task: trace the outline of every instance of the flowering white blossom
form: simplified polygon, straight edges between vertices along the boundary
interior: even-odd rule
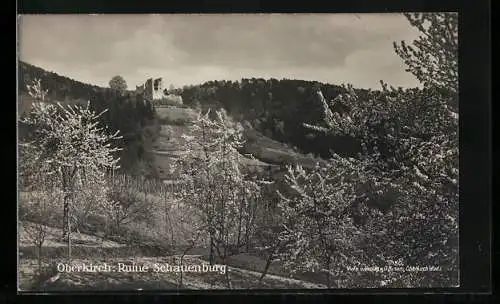
[[[181,194],[185,201],[199,210],[203,224],[201,229],[205,230],[210,240],[209,246],[223,259],[230,255],[231,248],[246,245],[254,231],[255,209],[255,204],[260,192],[259,184],[244,174],[240,167],[242,156],[237,150],[243,145],[243,129],[241,125],[232,121],[223,110],[219,110],[210,118],[211,111],[200,115],[190,128],[191,135],[185,137],[190,139],[187,143],[187,150],[177,162],[177,167],[181,169],[185,180],[188,185]]]
[[[122,149],[111,146],[111,141],[122,138],[118,135],[118,131],[110,135],[103,127],[99,127],[98,119],[105,111],[97,114],[92,111],[89,100],[86,107],[76,106],[64,106],[60,103],[52,104],[47,102],[39,80],[35,80],[33,84],[28,86],[31,96],[40,102],[33,103],[33,110],[20,121],[33,129],[21,145],[21,149],[37,152],[27,158],[32,165],[36,165],[48,173],[57,175],[60,183],[60,188],[64,194],[64,216],[63,233],[66,237],[69,232],[70,210],[72,199],[84,203],[91,201],[106,203],[106,191],[105,170],[112,167],[117,168],[119,160],[114,154]]]
[[[281,204],[286,219],[292,223],[287,226],[291,247],[290,256],[294,261],[301,255],[310,260],[301,264],[319,267],[317,257],[321,251],[311,246],[321,233],[292,234],[296,231],[307,232],[313,228],[315,222],[325,218],[324,223],[337,223],[333,227],[317,225],[327,231],[343,231],[344,237],[353,240],[343,227],[352,227],[349,221],[356,215],[363,223],[356,224],[364,236],[357,243],[338,246],[331,255],[344,253],[351,262],[367,265],[402,259],[409,264],[422,263],[438,265],[450,272],[457,272],[458,203],[458,115],[452,107],[458,104],[457,41],[457,15],[449,13],[421,14],[405,14],[411,23],[425,35],[414,41],[416,50],[403,42],[400,47],[395,45],[397,54],[403,59],[408,68],[424,85],[424,89],[405,89],[391,87],[381,81],[382,90],[363,92],[356,90],[350,85],[344,86],[342,92],[329,104],[321,91],[317,92],[324,114],[324,126],[303,124],[311,129],[340,136],[347,136],[361,141],[362,153],[356,158],[343,158],[334,154],[329,168],[312,173],[306,173],[300,168],[291,169],[288,176],[288,184],[296,191],[298,199],[282,196]],[[350,110],[344,116],[335,111],[335,103],[341,103]],[[347,209],[351,209],[341,218],[332,217],[332,213]],[[317,211],[322,204],[329,204],[330,211]],[[380,279],[385,284],[403,274],[399,273],[396,277]],[[403,278],[405,286],[411,286],[411,279]],[[381,250],[385,253],[384,257],[376,256]],[[362,251],[347,249],[351,245]],[[333,247],[334,241],[330,240],[329,245]],[[298,240],[306,237],[308,242]],[[337,225],[339,221],[347,226]]]

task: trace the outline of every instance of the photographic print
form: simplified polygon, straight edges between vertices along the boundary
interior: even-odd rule
[[[458,232],[459,193],[458,82],[458,14],[451,12],[425,13],[301,14],[254,14],[18,15],[18,290],[23,291],[89,291],[270,290],[380,288],[436,288],[459,287]]]

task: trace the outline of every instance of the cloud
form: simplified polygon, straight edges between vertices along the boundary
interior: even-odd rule
[[[337,83],[342,82],[351,82],[356,85],[378,84],[378,79],[394,79],[404,86],[416,86],[416,80],[410,75],[406,75],[399,59],[392,49],[392,41],[413,40],[418,34],[400,14],[313,14],[173,15],[24,15],[20,21],[20,59],[67,76],[83,81],[106,86],[109,79],[116,74],[123,75],[131,86],[145,81],[143,77],[164,77],[167,83],[179,85],[196,83],[213,79],[237,79],[244,77],[304,78]]]

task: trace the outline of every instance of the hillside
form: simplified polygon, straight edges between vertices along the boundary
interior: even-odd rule
[[[19,115],[23,115],[31,106],[33,100],[28,94],[26,86],[33,79],[40,79],[43,86],[48,92],[47,101],[52,102],[56,101],[66,104],[85,103],[91,99],[91,105],[99,112],[106,108],[110,110],[103,117],[102,122],[109,126],[111,131],[119,129],[125,137],[123,144],[125,148],[122,157],[125,168],[138,167],[132,171],[149,171],[148,175],[156,176],[162,179],[166,178],[173,158],[184,150],[180,135],[188,133],[187,125],[195,119],[197,114],[194,109],[184,106],[176,106],[158,107],[150,110],[142,108],[143,103],[139,97],[132,94],[124,96],[118,96],[109,89],[83,83],[21,61],[19,61]],[[258,160],[244,159],[245,163],[254,168],[265,168],[270,164],[279,165],[298,159],[302,157],[286,145],[271,139],[254,130],[249,130],[245,147],[242,153],[252,153]],[[156,113],[147,114],[148,110]],[[136,101],[131,103],[126,100]]]
[[[152,151],[154,155],[156,168],[160,179],[166,179],[171,172],[171,162],[185,152],[186,141],[181,135],[193,136],[188,127],[197,116],[197,111],[190,108],[171,106],[155,108],[160,127],[158,134],[152,146]],[[250,126],[246,126],[244,133],[245,142],[240,152],[243,155],[251,155],[255,158],[242,157],[243,166],[252,171],[262,171],[268,169],[280,170],[280,168],[287,164],[300,164],[306,167],[312,167],[322,160],[311,155],[305,155],[297,151],[285,144],[265,136]]]
[[[148,175],[155,176],[164,179],[168,177],[171,167],[172,160],[177,157],[184,150],[181,135],[189,133],[187,126],[196,118],[198,112],[191,107],[197,106],[189,94],[194,88],[186,89],[182,94],[187,100],[187,105],[177,106],[161,106],[150,110],[146,109],[142,110],[143,101],[133,94],[118,96],[108,88],[104,88],[71,79],[24,62],[19,61],[19,114],[22,115],[31,105],[32,99],[27,93],[26,86],[32,79],[40,78],[44,88],[48,90],[48,100],[61,102],[65,104],[85,103],[89,99],[98,112],[107,107],[109,112],[103,117],[103,121],[114,130],[119,129],[125,136],[125,150],[122,159],[129,164],[125,164],[125,168],[135,167],[142,172],[149,171]],[[242,121],[247,127],[245,133],[245,144],[240,153],[253,155],[255,159],[242,158],[246,166],[252,170],[262,171],[266,168],[279,167],[286,164],[299,163],[307,167],[313,166],[321,159],[311,156],[306,156],[297,149],[291,148],[291,143],[279,140],[274,134],[255,124],[255,119],[250,124],[234,111],[233,117]],[[204,109],[216,105],[211,103],[211,97],[200,95]],[[145,121],[143,111],[153,111]],[[133,103],[125,102],[125,100],[133,100]]]
[[[318,88],[322,91],[326,99],[330,101],[346,90],[341,86],[313,81],[286,79],[270,79],[252,78],[239,81],[209,81],[199,85],[184,87],[182,97],[185,104],[204,109],[209,107],[216,108],[223,108],[231,115],[240,121],[245,121],[265,137],[285,144],[305,154],[310,153],[328,159],[331,150],[342,155],[353,156],[362,150],[357,139],[322,134],[305,127],[303,123],[323,125],[323,115],[322,106],[315,93]],[[337,102],[332,110],[341,114],[349,110],[344,108],[342,104]],[[356,89],[357,94],[362,97],[367,95],[368,90]]]
[[[108,127],[108,131],[112,133],[119,129],[124,139],[117,143],[123,148],[120,157],[123,170],[133,173],[140,171],[152,161],[145,152],[149,150],[147,143],[154,134],[146,131],[154,122],[154,111],[150,103],[144,101],[141,97],[131,93],[121,94],[110,89],[83,83],[45,70],[27,63],[20,61],[18,77],[19,83],[19,96],[18,103],[19,115],[23,115],[31,106],[33,99],[29,96],[26,85],[35,79],[40,79],[43,89],[47,90],[46,102],[59,102],[64,105],[77,104],[86,104],[91,100],[90,107],[97,113],[107,110],[99,119],[102,125]]]
[[[101,93],[106,93],[110,89],[84,83],[43,69],[22,61],[18,61],[18,90],[19,95],[18,102],[18,114],[21,116],[30,109],[34,100],[28,93],[27,85],[31,84],[34,79],[40,79],[43,86],[47,91],[46,102],[58,102],[69,105],[80,104],[86,104],[88,100],[95,100],[97,95]]]
[[[58,74],[54,72],[48,71],[25,62],[19,60],[18,65],[18,75],[19,93],[27,93],[26,83],[28,84],[35,79],[40,79],[44,86],[48,91],[48,95],[53,99],[61,100],[80,99],[88,100],[96,94],[94,93],[105,92],[110,89],[81,82]]]

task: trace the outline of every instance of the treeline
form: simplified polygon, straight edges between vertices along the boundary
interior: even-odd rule
[[[44,90],[47,90],[47,101],[58,101],[72,103],[77,99],[81,103],[91,100],[91,109],[98,113],[107,109],[109,110],[98,118],[102,126],[107,126],[110,134],[119,130],[123,137],[118,144],[124,149],[119,152],[121,169],[134,174],[140,166],[143,174],[144,169],[144,165],[148,166],[151,160],[147,152],[149,140],[155,135],[154,120],[154,108],[148,101],[144,101],[142,96],[127,92],[123,94],[113,90],[83,83],[45,70],[27,63],[20,61],[18,77],[19,83],[19,93],[27,95],[28,90],[26,85],[31,83],[35,79],[40,79]]]
[[[58,100],[73,99],[84,99],[88,100],[92,95],[93,92],[104,92],[109,89],[101,87],[80,82],[73,79],[51,72],[19,60],[18,65],[18,75],[19,93],[27,93],[26,85],[39,78],[47,91],[48,97]]]
[[[328,100],[332,100],[340,94],[345,92],[344,87],[313,81],[282,79],[273,79],[252,78],[239,81],[209,81],[200,85],[184,87],[182,94],[184,104],[203,109],[209,108],[223,108],[231,115],[241,121],[246,120],[257,130],[266,136],[297,148],[304,153],[311,153],[323,157],[330,157],[330,149],[342,155],[356,155],[360,150],[359,141],[352,138],[318,133],[304,127],[304,123],[321,124],[324,119],[320,101],[316,97],[315,90],[320,89]],[[360,96],[367,95],[368,90],[359,89],[357,91]],[[339,107],[338,112],[345,110]]]

